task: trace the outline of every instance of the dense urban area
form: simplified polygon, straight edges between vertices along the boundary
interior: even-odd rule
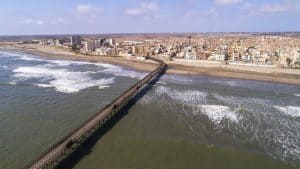
[[[58,46],[73,50],[83,54],[105,56],[109,55],[116,56],[120,56],[128,58],[134,58],[143,60],[147,56],[156,56],[170,61],[175,60],[184,60],[194,62],[207,62],[229,64],[270,67],[283,67],[298,68],[300,65],[300,39],[297,34],[289,33],[280,34],[272,33],[267,34],[229,33],[224,34],[220,33],[214,33],[212,34],[187,34],[143,35],[105,36],[83,36],[75,35],[70,37],[45,39],[32,41],[41,45]]]

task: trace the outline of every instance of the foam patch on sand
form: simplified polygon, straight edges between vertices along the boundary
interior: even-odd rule
[[[300,107],[296,106],[284,106],[286,107],[280,106],[275,106],[273,107],[280,111],[284,113],[293,117],[300,117]]]
[[[53,69],[45,67],[39,66],[35,66],[31,67],[20,67],[14,70],[15,75],[14,73],[13,77],[18,78],[15,80],[22,81],[30,79],[40,79],[41,83],[36,84],[37,86],[42,87],[54,87],[57,91],[65,93],[73,93],[78,92],[83,89],[96,86],[106,86],[110,84],[114,83],[114,78],[108,78],[94,79],[90,76],[90,72],[78,72],[70,71],[66,69]]]
[[[237,122],[239,121],[239,117],[238,114],[231,110],[229,107],[220,105],[197,105],[198,111],[193,113],[195,114],[200,112],[206,115],[210,120],[216,124],[220,124],[220,123],[223,119],[227,119],[231,121],[232,122]]]

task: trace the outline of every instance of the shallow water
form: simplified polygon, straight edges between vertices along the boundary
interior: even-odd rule
[[[0,131],[1,135],[0,142],[0,169],[9,169],[20,168],[27,162],[33,159],[49,146],[73,129],[77,127],[87,119],[115,98],[145,75],[145,73],[136,72],[113,65],[101,63],[91,63],[75,61],[55,60],[49,60],[23,53],[18,53],[0,52]]]
[[[224,78],[216,78],[200,76],[187,76],[165,75],[156,85],[133,106],[129,111],[102,139],[98,141],[88,154],[84,156],[74,167],[80,168],[164,168],[291,168],[300,166],[300,109],[299,86]],[[55,141],[79,125],[87,118],[92,115],[145,75],[145,74],[110,64],[60,60],[50,60],[27,54],[22,53],[0,52],[0,159],[0,168],[19,168],[27,162],[35,157]]]
[[[300,163],[300,115],[300,99],[294,94],[300,91],[299,86],[223,78],[217,78],[193,76],[188,77],[171,75],[165,75],[158,83],[129,110],[128,114],[91,149],[90,153],[86,154],[75,166],[75,168],[137,168],[230,168],[298,168]]]

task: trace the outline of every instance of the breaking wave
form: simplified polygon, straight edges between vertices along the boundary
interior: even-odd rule
[[[101,72],[108,74],[112,74],[116,76],[128,77],[141,79],[147,75],[147,73],[143,73],[129,70],[124,69],[121,67],[116,65],[108,64],[103,64],[102,62],[101,66],[105,67],[107,69],[105,69]]]
[[[274,106],[276,109],[284,113],[293,117],[300,117],[300,107],[296,106],[284,106],[286,107],[278,106]]]
[[[170,89],[169,87],[162,86],[158,86],[155,91],[158,96],[166,95],[173,99],[183,103],[190,104],[199,104],[205,102],[207,94],[204,92],[196,90],[188,90],[182,91],[174,89]]]
[[[149,94],[143,97],[140,101],[140,103],[144,104],[148,104],[160,98],[160,101],[164,101],[173,104],[174,101],[183,105],[185,105],[189,107],[189,109],[183,108],[181,109],[186,113],[196,115],[203,114],[207,116],[213,123],[218,124],[224,119],[227,119],[232,122],[238,122],[240,119],[239,115],[234,111],[231,110],[230,107],[221,105],[212,105],[206,104],[207,102],[207,93],[205,92],[200,91],[196,90],[182,90],[172,89],[168,87],[159,85],[155,89],[155,90],[154,94]],[[172,99],[169,101],[167,101],[162,98],[165,96]]]
[[[193,112],[193,114],[203,113],[204,114],[213,122],[216,124],[220,124],[220,123],[223,119],[227,119],[231,121],[232,122],[238,122],[240,118],[237,113],[236,113],[230,109],[230,108],[226,106],[216,105],[198,105],[197,108],[198,108],[196,112]]]
[[[57,91],[67,93],[73,93],[78,92],[83,89],[91,87],[98,87],[99,89],[103,89],[107,88],[110,84],[114,83],[114,77],[110,78],[95,78],[96,75],[103,74],[124,77],[128,77],[142,79],[147,73],[143,73],[125,69],[120,66],[98,62],[94,63],[90,62],[78,61],[66,60],[44,59],[38,57],[34,55],[24,53],[6,52],[0,52],[0,57],[11,57],[16,60],[22,60],[25,62],[29,62],[29,64],[34,64],[31,66],[26,66],[18,64],[13,66],[12,71],[13,75],[10,76],[15,78],[11,80],[12,83],[16,83],[31,79],[38,80],[34,85],[41,87],[54,87]],[[80,71],[74,70],[74,66],[80,66]],[[6,70],[7,68],[5,64],[2,68]]]
[[[36,84],[37,86],[42,87],[52,87],[56,88],[57,91],[67,93],[73,93],[78,92],[83,89],[95,86],[102,86],[114,83],[114,78],[110,78],[94,79],[89,76],[91,72],[78,72],[70,71],[66,69],[52,69],[45,67],[37,66],[33,66],[35,67],[20,67],[14,70],[15,74],[12,76],[19,79],[16,81],[22,81],[30,79],[40,79],[42,83]]]

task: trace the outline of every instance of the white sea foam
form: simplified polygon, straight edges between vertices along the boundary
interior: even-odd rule
[[[0,67],[2,67],[2,69],[8,69],[8,66],[5,65]]]
[[[17,85],[17,83],[15,82],[9,82],[9,85]]]
[[[215,79],[210,81],[215,84],[227,85],[225,86],[235,87],[239,85],[238,82],[239,81],[229,80],[228,79],[224,80]]]
[[[19,55],[19,59],[29,61],[45,61],[45,60],[34,57],[33,57],[29,55],[23,54],[25,55]]]
[[[90,62],[78,61],[62,60],[48,59],[42,59],[35,56],[34,55],[19,53],[0,52],[0,54],[2,54],[5,56],[12,56],[16,57],[21,60],[32,61],[39,61],[48,62],[48,67],[62,66],[75,65],[93,65],[101,67],[104,67],[103,73],[110,74],[112,74],[116,76],[128,77],[137,78],[141,79],[146,76],[147,73],[143,73],[134,71],[128,70],[125,69],[120,66],[98,62],[94,63]]]
[[[129,70],[126,70],[119,66],[110,64],[106,64],[102,63],[101,66],[105,67],[106,69],[101,72],[108,74],[112,74],[116,76],[128,77],[137,78],[141,79],[146,76],[147,73],[143,73]]]
[[[294,94],[295,96],[300,97],[300,94]]]
[[[107,65],[107,64],[100,62],[93,63],[91,62],[78,61],[66,60],[56,60],[50,59],[52,60],[44,60],[50,63],[54,64],[58,66],[62,66],[75,65],[92,65],[99,66],[103,67],[103,66]]]
[[[0,57],[20,57],[21,55],[17,53],[12,53],[8,52],[0,51]]]
[[[33,79],[41,79],[41,81],[46,83],[41,83],[35,84],[41,87],[52,87],[56,88],[57,91],[67,93],[71,93],[78,92],[83,89],[96,86],[104,86],[109,84],[114,83],[114,78],[110,78],[94,79],[90,77],[90,73],[88,72],[76,72],[70,71],[66,69],[51,69],[46,67],[40,66],[36,66],[32,67],[20,67],[14,70],[15,74],[13,76],[19,80],[22,81],[22,80]]]
[[[167,83],[159,81],[158,80],[157,84],[166,85],[167,85]]]
[[[268,106],[271,102],[271,100],[259,98],[249,97],[244,97],[228,96],[224,96],[216,93],[212,95],[216,98],[216,99],[225,103],[228,104],[241,106],[245,107],[243,106],[253,107],[253,105]]]
[[[230,107],[219,105],[199,105],[197,106],[198,110],[197,112],[194,112],[194,114],[198,112],[198,113],[200,112],[208,116],[209,119],[213,122],[217,124],[219,124],[223,119],[227,119],[231,121],[232,122],[238,122],[240,118],[239,117],[236,113],[229,108]]]
[[[43,59],[39,59],[39,58],[32,56],[34,55],[23,53],[7,52],[1,51],[0,53],[0,57],[15,57],[16,59],[30,61],[44,61]]]
[[[170,98],[174,101],[176,101],[182,104],[195,105],[202,104],[206,102],[206,100],[207,94],[204,92],[196,90],[182,90],[172,89],[164,85],[164,86],[160,84],[155,87],[154,93],[150,93],[142,97],[139,102],[142,104],[149,104],[159,98],[160,101],[164,101],[162,96],[166,96]]]
[[[284,106],[286,107],[280,106],[275,106],[273,107],[280,111],[284,113],[293,117],[300,117],[300,107],[296,106]]]
[[[105,85],[101,86],[97,87],[100,89],[110,88],[109,87],[111,86]]]
[[[166,74],[168,75],[165,75],[161,78],[165,80],[170,80],[178,82],[192,82],[193,80],[189,77],[180,76],[176,75],[172,75]]]
[[[204,102],[207,95],[206,93],[201,91],[195,90],[188,90],[182,91],[174,89],[170,89],[169,87],[162,86],[158,86],[156,89],[156,93],[160,96],[164,94],[168,95],[170,97],[175,100],[188,104],[199,104]]]
[[[41,87],[47,88],[48,87],[53,87],[53,85],[45,84],[36,84],[36,86]]]

